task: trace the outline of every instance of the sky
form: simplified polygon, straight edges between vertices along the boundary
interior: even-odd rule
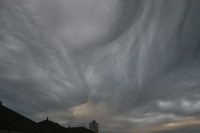
[[[100,133],[199,133],[200,129],[200,39],[200,0],[55,0],[0,0],[0,100],[3,101],[4,105],[20,113],[37,122],[44,120],[48,116],[50,120],[55,121],[65,126],[83,126],[88,127],[88,123],[95,119],[99,124]]]

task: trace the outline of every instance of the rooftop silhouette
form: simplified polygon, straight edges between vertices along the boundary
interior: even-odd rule
[[[46,120],[37,123],[31,120],[16,112],[6,107],[1,104],[0,107],[0,133],[2,132],[5,133],[17,132],[22,133],[96,133],[84,127],[71,127],[67,128],[55,122],[49,120],[48,118],[48,116]]]

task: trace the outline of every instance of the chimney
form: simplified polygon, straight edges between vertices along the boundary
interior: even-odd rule
[[[98,122],[97,124],[95,120],[89,124],[89,126],[90,130],[96,133],[98,133]]]

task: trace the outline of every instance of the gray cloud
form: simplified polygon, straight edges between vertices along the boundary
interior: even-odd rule
[[[199,130],[199,126],[195,125],[193,126],[192,126],[180,128],[175,129],[171,130],[167,130],[159,131],[159,133],[198,133],[200,129]]]
[[[96,118],[100,123],[102,132],[128,132],[135,131],[140,127],[144,128],[153,126],[157,124],[166,124],[178,120],[183,120],[189,117],[198,117],[200,106],[200,92],[199,88],[200,72],[199,48],[200,22],[199,16],[200,10],[200,2],[197,0],[176,0],[172,1],[164,0],[146,0],[142,1],[136,0],[76,0],[78,1],[70,0],[44,1],[36,0],[0,0],[0,98],[9,107],[37,121],[41,120],[48,115],[52,119],[57,121],[64,125],[82,125],[86,126],[89,121]],[[181,131],[184,129],[175,129]],[[193,124],[190,129],[193,129]]]

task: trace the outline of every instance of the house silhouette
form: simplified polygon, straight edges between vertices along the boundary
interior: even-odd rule
[[[4,131],[6,133],[5,131],[8,131],[8,133],[14,131],[27,133],[30,132],[30,133],[35,132],[37,125],[37,123],[23,116],[18,113],[17,113],[14,111],[2,105],[0,105],[0,133]]]
[[[14,111],[0,104],[0,133],[94,133],[94,132],[84,127],[72,127],[66,128],[55,122],[48,120],[48,118],[45,120],[37,123],[29,119]]]

